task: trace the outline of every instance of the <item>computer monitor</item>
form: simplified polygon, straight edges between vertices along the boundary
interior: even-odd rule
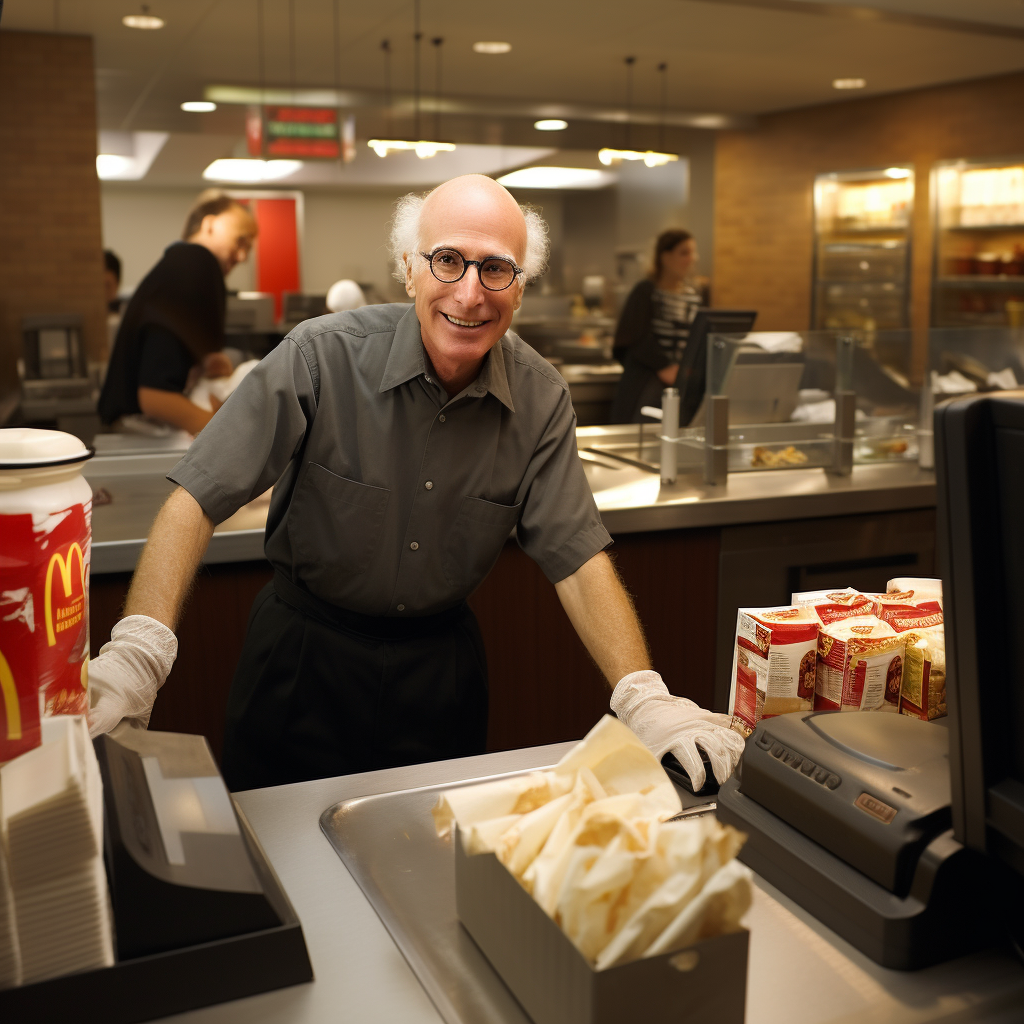
[[[939,552],[944,591],[946,634],[947,704],[949,709],[952,818],[957,840],[1024,876],[1024,390],[954,399],[934,410]]]
[[[690,325],[687,343],[681,363],[678,378],[680,389],[680,425],[687,425],[692,421],[703,400],[706,387],[707,339],[710,334],[745,334],[752,330],[757,314],[754,310],[699,309]]]

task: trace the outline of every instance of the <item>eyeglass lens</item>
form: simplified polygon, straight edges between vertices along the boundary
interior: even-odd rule
[[[510,261],[500,257],[489,257],[478,264],[480,280],[483,286],[490,290],[503,290],[511,285],[516,275],[515,265]],[[454,250],[439,250],[430,257],[431,271],[437,279],[447,283],[452,283],[461,279],[466,270],[466,263],[461,254]]]

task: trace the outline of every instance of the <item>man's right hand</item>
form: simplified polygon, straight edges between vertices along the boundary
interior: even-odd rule
[[[158,690],[166,680],[177,652],[177,638],[166,625],[147,615],[134,614],[124,618],[113,627],[110,641],[102,647],[97,658],[89,663],[88,669],[90,708],[88,715],[90,735],[94,737],[111,731],[123,718],[144,729],[148,724]]]

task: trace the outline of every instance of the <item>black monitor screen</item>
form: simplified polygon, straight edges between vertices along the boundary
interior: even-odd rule
[[[947,699],[950,712],[950,752],[954,827],[957,838],[966,845],[989,854],[1024,876],[1024,391],[954,400],[935,410],[935,426],[939,545],[944,588],[947,656]]]
[[[745,334],[752,330],[757,314],[754,310],[700,309],[690,326],[687,344],[680,367],[678,379],[681,392],[680,425],[688,425],[702,402],[706,387],[707,339],[710,334]]]

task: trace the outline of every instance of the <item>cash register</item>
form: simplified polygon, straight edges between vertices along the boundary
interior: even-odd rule
[[[946,960],[992,942],[1007,931],[1019,950],[1024,924],[1024,608],[1024,391],[957,399],[935,409],[939,557],[944,588],[948,719],[927,722],[886,712],[805,712],[763,719],[749,738],[739,768],[718,793],[718,816],[749,835],[740,857],[764,878],[872,959],[888,968],[913,969]]]

